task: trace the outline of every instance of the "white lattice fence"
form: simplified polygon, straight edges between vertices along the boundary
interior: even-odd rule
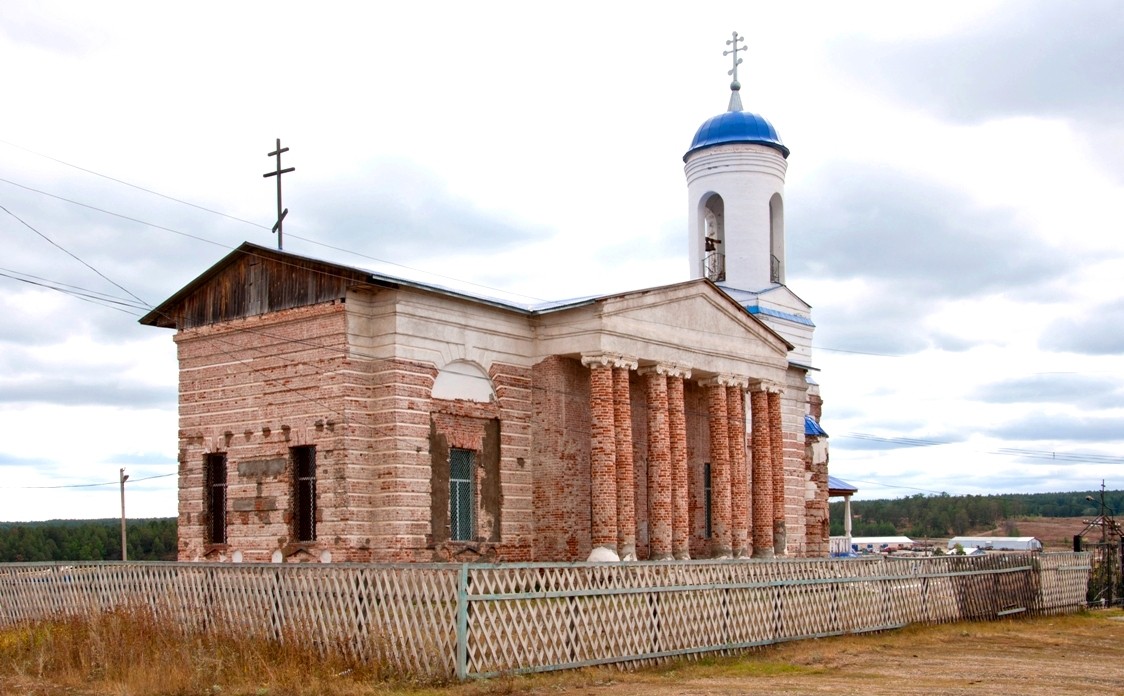
[[[239,635],[306,641],[325,650],[342,650],[367,658],[382,660],[402,673],[449,677],[455,673],[457,584],[458,565],[255,565],[168,563],[98,563],[94,564],[0,564],[0,625],[105,611],[118,607],[142,607],[185,631],[223,630]]]
[[[645,563],[614,565],[596,564],[548,564],[475,565],[467,567],[465,627],[467,638],[460,675],[489,675],[512,671],[532,671],[732,650],[789,640],[885,629],[914,623],[993,618],[1021,612],[1072,611],[1083,605],[1088,566],[1087,554],[1028,555],[1000,554],[976,558],[859,559]]]
[[[306,565],[151,563],[34,564],[0,565],[0,627],[55,617],[103,611],[122,606],[143,607],[185,631],[233,631],[240,635],[306,641],[324,650],[341,650],[389,664],[405,674],[460,677],[656,659],[714,651],[728,651],[793,639],[879,630],[919,622],[941,622],[969,618],[992,618],[1014,613],[1062,613],[1082,607],[1089,570],[1089,553],[911,559],[814,559],[759,561],[706,561],[620,564]]]
[[[1042,614],[1070,613],[1076,597],[1080,597],[1083,602],[1087,590],[1092,558],[1090,552],[1067,553],[1042,553],[1035,557],[1035,563],[1038,570],[1039,591],[1036,612]]]

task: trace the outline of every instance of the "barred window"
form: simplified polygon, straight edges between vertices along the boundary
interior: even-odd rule
[[[223,544],[227,543],[226,522],[227,458],[225,453],[212,453],[205,456],[204,468],[205,522],[206,526],[207,542],[213,544]]]
[[[473,539],[475,535],[475,514],[474,475],[475,451],[453,448],[450,451],[450,539],[460,541]]]
[[[711,464],[708,462],[703,464],[703,475],[704,501],[703,499],[704,512],[705,537],[709,538],[713,536],[712,518],[712,475]]]
[[[312,541],[316,539],[316,446],[299,446],[290,448],[294,474],[293,534],[298,541]]]

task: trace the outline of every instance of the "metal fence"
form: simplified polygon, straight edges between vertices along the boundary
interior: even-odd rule
[[[968,557],[657,562],[614,564],[511,564],[309,565],[146,563],[0,564],[0,627],[57,617],[111,610],[117,607],[140,607],[187,631],[224,630],[282,640],[298,640],[383,661],[401,673],[435,677],[467,677],[651,660],[749,648],[783,641],[896,628],[912,623],[996,618],[1017,613],[1064,613],[1083,607],[1090,566],[1088,553]]]

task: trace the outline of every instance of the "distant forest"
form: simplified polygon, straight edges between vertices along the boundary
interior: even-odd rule
[[[55,520],[43,522],[0,522],[0,562],[77,561],[121,560],[120,519],[98,519],[94,520]],[[177,522],[175,518],[129,519],[126,526],[129,560],[148,561],[175,560],[177,553]]]
[[[1100,490],[1080,492],[951,496],[946,494],[926,496],[922,494],[896,499],[852,501],[852,536],[878,536],[901,535],[920,538],[942,538],[993,529],[1006,521],[1008,534],[1017,536],[1017,519],[1023,517],[1095,517],[1100,514]],[[843,503],[841,500],[830,505],[831,535],[843,535]],[[1105,491],[1105,502],[1110,514],[1124,511],[1124,491]],[[1085,496],[1092,496],[1095,502],[1088,501]]]
[[[1100,491],[1033,494],[1006,494],[982,496],[918,495],[897,499],[856,501],[852,503],[853,535],[858,536],[904,535],[920,538],[941,538],[992,529],[1006,522],[1006,531],[1016,536],[1018,517],[1095,517],[1099,514]],[[0,522],[0,562],[120,560],[120,527],[117,519],[61,520],[19,523]],[[128,556],[130,560],[175,560],[177,551],[177,523],[175,518],[133,519],[127,522]],[[831,502],[831,535],[842,535],[843,502]],[[1110,512],[1124,512],[1124,491],[1106,491],[1105,500]],[[1092,496],[1095,502],[1086,501],[1086,496]]]

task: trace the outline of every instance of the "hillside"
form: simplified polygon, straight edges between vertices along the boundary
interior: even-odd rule
[[[1024,529],[1025,520],[1032,518],[1069,518],[1078,520],[1066,527],[1070,538],[1084,528],[1082,521],[1099,515],[1100,491],[1090,491],[1031,494],[1011,494],[952,496],[946,494],[925,496],[921,494],[897,499],[856,501],[852,503],[853,536],[905,535],[918,538],[944,538],[972,533],[982,533],[1000,528],[996,533],[1006,535],[1039,536]],[[831,503],[831,534],[842,535],[843,502]],[[1105,501],[1109,510],[1124,511],[1124,491],[1105,491]],[[1092,496],[1096,502],[1087,501],[1086,496]],[[1060,534],[1060,529],[1049,534]],[[1071,540],[1064,548],[1071,547]]]

